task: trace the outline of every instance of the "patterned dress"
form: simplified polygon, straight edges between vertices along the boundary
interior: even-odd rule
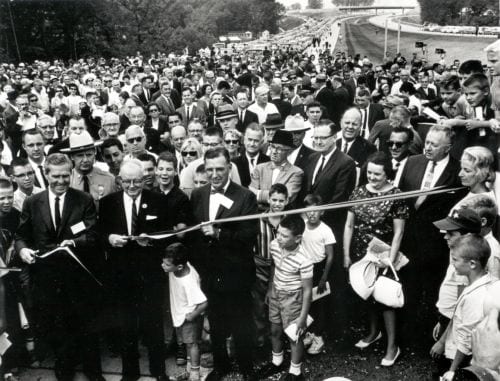
[[[393,238],[393,219],[408,219],[409,215],[409,209],[405,200],[387,200],[381,202],[357,205],[349,209],[355,216],[353,235],[351,242],[350,256],[353,263],[365,256],[368,244],[374,236],[390,245]],[[364,185],[355,189],[349,200],[353,201],[386,195],[402,193],[399,189],[393,188],[388,191],[374,193],[369,191]]]

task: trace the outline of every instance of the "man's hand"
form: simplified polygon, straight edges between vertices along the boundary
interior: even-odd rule
[[[141,233],[139,237],[136,238],[137,243],[142,247],[151,246],[151,239],[147,237],[144,236],[146,235],[145,233]]]
[[[319,294],[322,294],[326,289],[326,287],[327,277],[323,275],[318,284],[317,289]]]
[[[65,240],[63,241],[58,245],[62,247],[65,246],[71,246],[75,247],[75,244],[73,240]]]
[[[435,343],[431,349],[430,354],[432,358],[436,359],[440,357],[444,352],[445,347],[444,342],[443,342],[440,340]]]
[[[27,248],[24,248],[20,250],[20,256],[24,263],[30,264],[34,263],[36,259],[35,255],[35,251],[31,249]]]
[[[191,321],[195,320],[196,316],[195,317],[192,311],[191,313],[187,313],[185,317],[185,320],[189,322],[193,322]]]
[[[455,372],[453,371],[447,371],[443,376],[441,379],[444,381],[452,381],[454,378]]]
[[[218,238],[220,231],[221,230],[217,228],[212,224],[206,224],[208,225],[203,225],[201,226],[201,230],[204,235],[208,237]]]
[[[111,234],[110,236],[109,234],[108,240],[111,246],[114,247],[122,247],[126,245],[128,241],[128,237],[120,235],[115,234]]]
[[[432,336],[435,341],[439,340],[439,335],[438,337],[441,327],[441,325],[439,321],[434,327],[433,329]]]

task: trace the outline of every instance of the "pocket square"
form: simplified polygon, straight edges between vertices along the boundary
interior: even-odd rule
[[[158,218],[157,216],[149,215],[147,215],[146,218],[147,222],[149,220],[153,220]]]

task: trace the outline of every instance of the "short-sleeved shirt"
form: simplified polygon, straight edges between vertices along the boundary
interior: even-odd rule
[[[270,253],[275,267],[273,283],[274,282],[275,289],[283,291],[292,291],[302,289],[302,280],[307,279],[311,279],[313,276],[313,263],[306,254],[302,245],[300,243],[295,250],[291,252],[286,251],[280,248],[277,240],[273,240],[270,245]]]
[[[169,273],[169,281],[170,303],[171,313],[174,327],[179,327],[184,323],[186,314],[193,312],[198,304],[204,303],[207,299],[200,287],[200,280],[199,275],[195,268],[188,263],[187,264],[190,270],[189,274],[182,277],[175,276],[174,273]]]
[[[323,261],[326,256],[326,251],[325,246],[335,244],[336,240],[331,228],[322,221],[316,228],[312,229],[308,228],[307,224],[303,235],[302,242],[306,255],[310,258],[313,263],[317,263]]]

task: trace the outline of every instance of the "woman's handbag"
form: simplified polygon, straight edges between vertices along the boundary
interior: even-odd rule
[[[376,301],[387,306],[394,308],[399,308],[403,307],[404,303],[404,296],[403,289],[392,263],[389,263],[389,267],[393,274],[395,279],[392,279],[386,276],[387,268],[383,274],[378,277],[375,283],[373,292],[373,296]]]

